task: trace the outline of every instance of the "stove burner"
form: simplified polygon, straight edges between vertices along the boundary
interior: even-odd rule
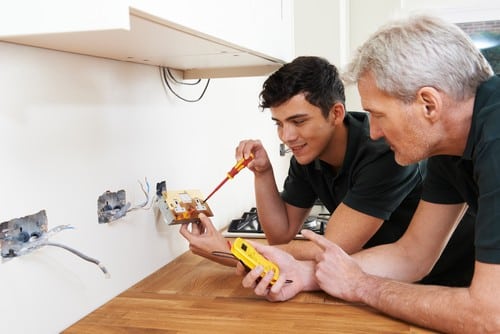
[[[304,228],[311,229],[315,229],[319,227],[317,226],[321,224],[319,223],[315,217],[308,217],[306,221],[304,222],[303,227]]]
[[[244,213],[241,218],[235,219],[232,220],[228,228],[227,232],[232,233],[263,233],[263,231],[258,220],[257,212],[256,208],[252,208],[249,212]],[[317,216],[309,216],[303,224],[302,229],[308,229],[313,231],[316,233],[323,235],[325,226],[328,219],[327,217],[326,219],[321,215]]]
[[[242,217],[238,219],[233,219],[230,224],[228,228],[228,232],[240,232],[259,233],[263,233],[258,220],[256,208],[253,208],[248,212],[243,213]]]

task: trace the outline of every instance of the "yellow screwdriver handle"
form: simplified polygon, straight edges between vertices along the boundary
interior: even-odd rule
[[[232,178],[238,173],[245,167],[254,159],[254,155],[251,153],[249,157],[240,159],[231,170],[227,173],[227,177],[230,178]]]

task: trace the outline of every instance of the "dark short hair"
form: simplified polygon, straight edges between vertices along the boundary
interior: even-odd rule
[[[297,94],[303,93],[307,101],[313,105],[320,108],[326,118],[332,106],[336,103],[340,103],[345,104],[345,97],[344,86],[339,76],[337,68],[321,57],[309,56],[296,57],[292,62],[286,64],[269,76],[263,84],[263,88],[259,96],[260,100],[259,106],[263,109],[275,107],[279,106]]]

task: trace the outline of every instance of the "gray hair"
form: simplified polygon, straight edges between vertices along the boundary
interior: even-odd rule
[[[490,65],[468,36],[456,25],[431,16],[418,15],[407,19],[392,22],[382,27],[369,38],[358,50],[342,77],[346,84],[356,83],[366,72],[372,72],[376,81],[377,87],[388,94],[394,96],[407,103],[414,101],[417,92],[421,87],[430,86],[442,91],[458,101],[462,101],[474,96],[479,85],[491,77],[494,73]]]

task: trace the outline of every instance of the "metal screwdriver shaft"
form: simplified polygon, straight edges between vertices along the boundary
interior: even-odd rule
[[[248,158],[243,158],[239,160],[238,161],[227,174],[224,180],[209,194],[203,202],[205,202],[217,191],[230,179],[231,179],[250,163],[253,160],[254,156],[252,153]]]

